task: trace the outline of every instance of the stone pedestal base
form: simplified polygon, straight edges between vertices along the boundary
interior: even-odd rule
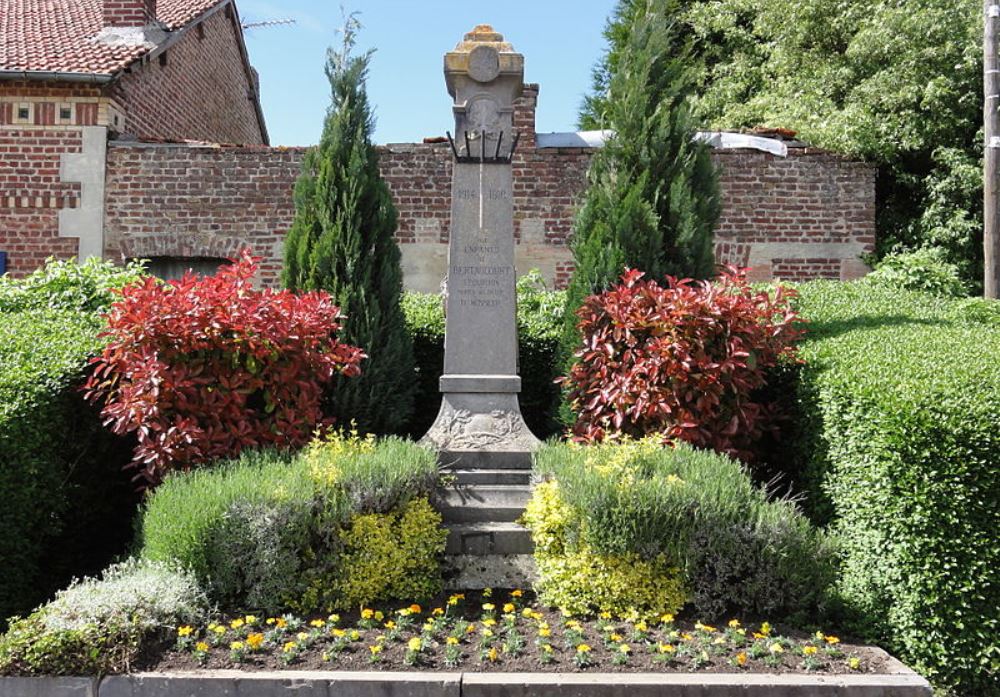
[[[443,392],[440,410],[436,420],[422,441],[438,450],[441,464],[455,468],[480,468],[495,469],[531,467],[531,455],[542,444],[528,429],[520,412],[516,392]],[[446,384],[447,378],[442,378],[442,386]]]

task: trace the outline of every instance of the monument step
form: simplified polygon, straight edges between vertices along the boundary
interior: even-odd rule
[[[447,554],[462,554],[476,556],[484,556],[494,554],[532,554],[533,548],[530,531],[518,524],[507,522],[486,522],[484,523],[457,523],[446,526],[449,532],[446,549]]]
[[[440,490],[438,505],[445,522],[515,522],[523,512],[530,496],[530,487],[513,485],[473,486],[457,485]]]
[[[463,554],[446,554],[444,560],[445,588],[451,590],[464,590],[490,588],[527,588],[535,581],[536,571],[533,555],[529,554],[491,555],[482,556]]]
[[[464,469],[443,469],[443,474],[453,476],[458,485],[519,485],[526,486],[531,484],[531,471],[520,469],[486,469],[482,468]]]

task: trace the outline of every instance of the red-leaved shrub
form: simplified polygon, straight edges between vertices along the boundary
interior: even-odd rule
[[[321,420],[322,385],[336,374],[357,375],[364,352],[336,340],[340,312],[325,292],[300,294],[254,288],[252,282],[259,261],[247,251],[213,276],[202,277],[188,273],[180,280],[163,283],[151,277],[123,289],[108,314],[107,347],[93,362],[93,370],[84,388],[88,400],[102,403],[105,425],[118,434],[134,433],[138,440],[132,463],[139,471],[135,478],[154,486],[169,469],[187,469],[214,459],[236,455],[245,447],[303,445]]]
[[[683,440],[694,445],[746,458],[750,444],[760,436],[768,406],[754,401],[753,392],[765,384],[765,370],[785,358],[794,359],[798,319],[788,302],[794,291],[779,286],[773,293],[755,292],[746,281],[745,272],[728,266],[716,281],[679,280],[668,276],[666,288],[635,270],[627,270],[620,285],[587,299],[578,312],[584,346],[568,378],[562,378],[577,418],[573,428],[574,441],[595,442],[617,436],[641,437],[659,433],[665,441]]]

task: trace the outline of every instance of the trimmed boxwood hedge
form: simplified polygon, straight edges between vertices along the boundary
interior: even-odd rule
[[[840,588],[845,600],[862,614],[861,626],[940,685],[965,694],[1000,696],[1000,304],[976,299],[954,300],[866,283],[811,282],[800,286],[799,310],[810,322],[801,353],[805,361],[797,390],[803,480],[812,497],[811,507],[815,517],[827,520],[843,542],[845,558]]]
[[[532,271],[518,280],[517,287],[519,355],[519,372],[522,378],[522,391],[519,396],[521,410],[527,424],[534,434],[543,439],[558,432],[561,428],[554,415],[558,387],[553,383],[556,376],[556,356],[564,302],[564,291],[546,291],[538,271]],[[421,438],[433,423],[440,407],[439,379],[443,371],[445,319],[441,295],[408,292],[404,295],[403,308],[413,342],[419,382],[413,416],[408,431],[413,438]]]
[[[101,427],[96,410],[85,404],[77,390],[88,360],[98,350],[101,322],[96,314],[44,309],[0,313],[0,501],[0,627],[8,616],[28,610],[75,575],[96,572],[127,544],[130,533],[127,515],[134,498],[132,487],[120,468],[127,459],[127,450]]]

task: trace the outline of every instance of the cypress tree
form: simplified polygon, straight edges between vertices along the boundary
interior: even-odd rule
[[[308,153],[294,191],[296,214],[285,244],[283,283],[288,289],[304,291],[326,290],[345,314],[341,340],[363,348],[368,355],[359,378],[336,378],[329,391],[328,412],[343,426],[353,421],[362,432],[383,434],[404,432],[412,413],[416,383],[413,351],[400,303],[402,291],[401,254],[394,237],[398,217],[388,189],[378,170],[378,156],[371,139],[374,121],[365,86],[371,54],[351,55],[359,23],[353,14],[346,20],[341,48],[329,50],[326,70],[332,96],[319,145]]]
[[[678,0],[621,0],[610,28],[616,30],[616,49],[605,74],[606,92],[587,104],[603,108],[596,125],[613,131],[591,163],[583,206],[578,214],[571,243],[576,268],[568,284],[561,359],[567,370],[580,343],[575,312],[589,294],[602,292],[616,283],[626,266],[643,270],[651,279],[662,280],[665,275],[699,278],[710,276],[714,269],[713,230],[720,211],[718,177],[707,145],[694,139],[697,129],[688,104],[696,85],[696,74],[692,66],[690,41],[680,20]]]

